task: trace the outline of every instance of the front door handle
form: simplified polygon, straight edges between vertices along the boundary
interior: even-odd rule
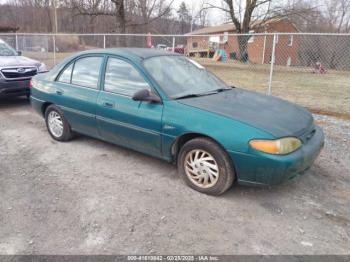
[[[56,94],[61,95],[63,95],[64,91],[63,93],[63,90],[56,90]]]
[[[112,108],[114,107],[114,104],[110,102],[104,102],[101,104],[105,107]]]

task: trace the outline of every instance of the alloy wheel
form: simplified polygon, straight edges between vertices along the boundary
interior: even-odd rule
[[[213,156],[209,153],[203,150],[196,149],[187,153],[184,164],[185,166],[185,170],[186,174],[192,183],[201,188],[208,188],[212,187],[217,183],[219,176],[219,168],[217,163]]]
[[[58,138],[62,136],[63,132],[63,122],[61,116],[55,111],[51,111],[48,116],[48,124],[50,131],[52,134],[54,136]]]

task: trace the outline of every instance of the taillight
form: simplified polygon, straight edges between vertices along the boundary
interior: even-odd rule
[[[29,87],[30,89],[33,88],[33,83],[31,79],[29,82]]]

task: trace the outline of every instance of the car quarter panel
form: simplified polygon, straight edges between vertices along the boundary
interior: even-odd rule
[[[31,102],[34,108],[38,113],[43,114],[42,107],[44,103],[54,104],[60,108],[71,126],[72,130],[78,131],[84,134],[96,137],[98,135],[97,130],[97,126],[95,116],[96,106],[96,102],[99,90],[73,86],[69,84],[38,79],[34,79],[33,82],[34,87],[31,91]]]

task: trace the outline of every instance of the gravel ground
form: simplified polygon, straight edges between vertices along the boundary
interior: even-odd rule
[[[28,103],[22,99],[0,102],[0,254],[194,254],[350,254],[350,122],[326,116],[316,116],[317,122],[324,128],[326,135],[325,148],[314,165],[306,174],[280,186],[258,188],[235,186],[223,196],[213,197],[198,193],[185,186],[178,176],[175,167],[167,163],[109,144],[82,136],[68,143],[59,143],[52,140],[47,133],[43,119],[32,111]]]

